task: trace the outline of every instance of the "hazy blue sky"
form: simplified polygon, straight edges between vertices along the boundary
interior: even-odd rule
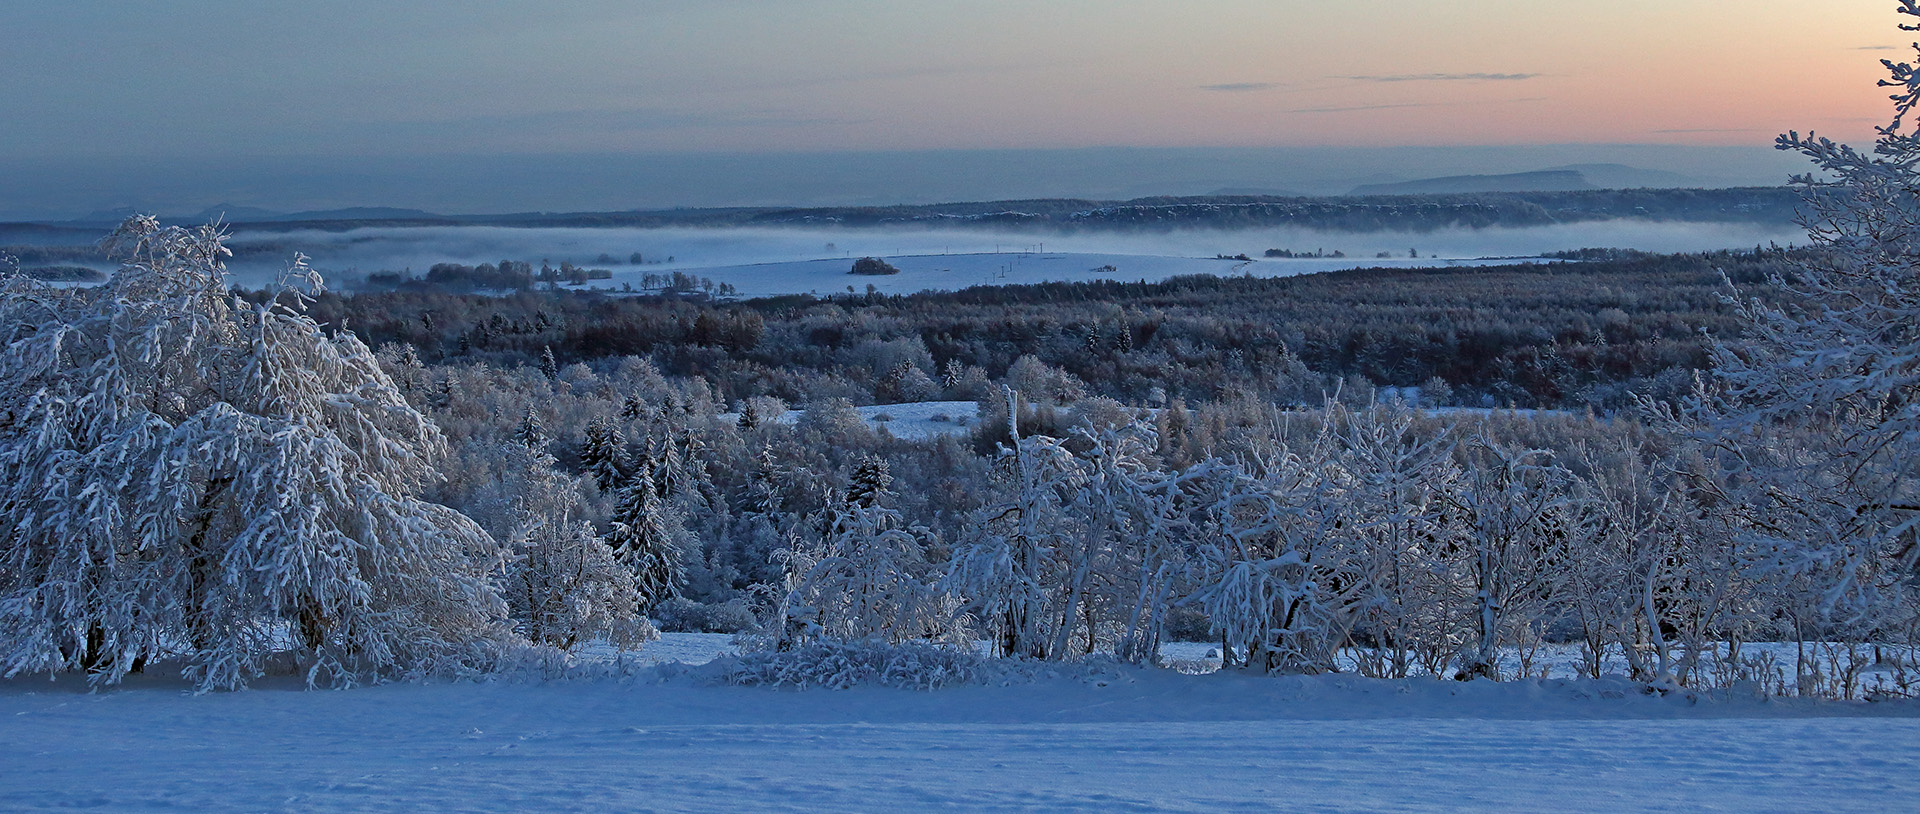
[[[1861,139],[1885,109],[1878,58],[1906,55],[1887,0],[1473,0],[1393,3],[1286,0],[695,0],[544,2],[481,0],[462,2],[199,0],[151,2],[0,2],[0,110],[6,111],[0,161],[11,167],[72,167],[82,160],[143,158],[348,157],[968,150],[1122,147],[1319,147],[1587,144],[1766,145],[1778,131],[1810,128]],[[134,199],[138,190],[102,190]]]
[[[259,153],[392,153],[710,150],[740,151],[1125,146],[1415,145],[1592,142],[1755,142],[1789,126],[1859,133],[1880,114],[1875,50],[1902,43],[1887,0],[1472,0],[1402,3],[1277,0],[690,0],[551,2],[455,2],[211,0],[141,3],[64,0],[3,5],[0,98],[8,123],[0,148],[7,155]]]

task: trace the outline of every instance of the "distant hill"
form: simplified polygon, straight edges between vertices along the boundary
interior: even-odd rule
[[[216,220],[224,222],[271,220],[281,216],[281,213],[261,208],[222,203],[206,208],[200,212],[182,219],[190,221],[208,223]]]
[[[414,209],[387,207],[350,207],[338,209],[309,211],[281,214],[268,213],[258,217],[242,217],[230,214],[227,220],[253,222],[297,222],[320,221],[371,220],[377,221],[392,220],[433,220],[446,219],[443,215]]]
[[[1665,189],[1696,188],[1711,186],[1700,179],[1678,173],[1640,168],[1619,164],[1581,164],[1548,168],[1548,171],[1571,171],[1579,173],[1586,181],[1596,187],[1604,189]]]
[[[1699,179],[1678,173],[1640,168],[1619,164],[1578,164],[1510,174],[1450,176],[1399,182],[1359,185],[1349,194],[1357,196],[1410,195],[1583,191],[1589,190],[1668,189],[1699,188],[1707,185]]]
[[[1266,188],[1246,188],[1231,187],[1218,189],[1208,193],[1208,197],[1306,197],[1303,193],[1291,190]]]
[[[1510,192],[1550,192],[1595,190],[1601,187],[1591,182],[1580,170],[1561,169],[1497,175],[1472,175],[1441,177],[1396,183],[1361,185],[1349,193],[1354,196],[1435,195]]]
[[[286,213],[255,207],[222,203],[190,214],[160,216],[163,221],[176,224],[203,224],[215,221],[232,224],[371,222],[398,221],[404,222],[450,220],[447,216],[416,209],[388,207],[354,207]],[[68,224],[110,228],[132,215],[147,211],[127,207],[92,212],[78,220],[62,222]]]
[[[276,215],[264,220],[229,220],[235,232],[264,233],[310,230],[340,231],[372,227],[479,225],[515,227],[626,228],[761,226],[964,228],[968,227],[1046,231],[1112,231],[1289,226],[1334,231],[1428,231],[1447,228],[1521,227],[1629,218],[1667,221],[1793,223],[1802,202],[1801,191],[1786,187],[1749,188],[1601,189],[1385,194],[1362,197],[1205,196],[1140,198],[1123,201],[1044,199],[865,207],[687,209],[644,211],[445,216],[409,209],[373,207]],[[0,246],[91,246],[112,224],[68,223],[51,224],[0,224]],[[1556,170],[1512,176],[1480,176],[1499,179],[1533,176],[1536,183],[1586,181],[1579,170]],[[252,241],[246,246],[277,251],[272,241]],[[1386,190],[1407,186],[1381,184],[1372,188]],[[32,262],[55,264],[55,258]],[[192,219],[171,221],[192,225]]]

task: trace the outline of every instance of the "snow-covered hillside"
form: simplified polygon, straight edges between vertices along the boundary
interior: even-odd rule
[[[1566,811],[1878,812],[1908,810],[1920,789],[1911,764],[1920,747],[1913,706],[1651,697],[1629,683],[1374,681],[1338,676],[1279,678],[1061,666],[1029,683],[920,692],[873,689],[801,692],[708,686],[687,671],[647,672],[630,681],[385,686],[333,692],[271,688],[193,697],[172,681],[90,694],[72,680],[16,679],[0,685],[0,799],[8,811],[572,811]],[[716,642],[669,638],[661,644],[701,651]]]

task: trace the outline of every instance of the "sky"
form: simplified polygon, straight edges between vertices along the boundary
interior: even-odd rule
[[[1859,142],[1886,113],[1879,58],[1911,56],[1889,0],[1472,0],[1394,3],[1285,0],[620,0],[463,2],[208,0],[143,3],[71,1],[0,3],[0,110],[7,111],[0,163],[12,168],[69,168],[153,159],[246,163],[314,157],[320,175],[351,174],[344,160],[510,156],[640,156],[1142,149],[1339,149],[1631,144],[1764,149],[1780,131],[1810,129]]]

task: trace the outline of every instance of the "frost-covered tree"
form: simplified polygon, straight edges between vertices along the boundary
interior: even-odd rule
[[[663,498],[649,473],[642,470],[635,472],[621,491],[611,517],[612,528],[606,539],[618,560],[633,573],[643,610],[677,595],[686,580],[687,559],[697,550],[697,543],[687,531],[681,513]]]
[[[603,639],[618,647],[632,647],[651,639],[654,634],[639,610],[641,604],[631,571],[618,561],[607,543],[593,533],[584,480],[557,470],[551,456],[503,438],[470,441],[455,449],[449,468],[454,474],[438,487],[436,495],[452,503],[506,545],[508,556],[496,578],[515,631],[537,643],[566,649],[588,640]]]
[[[603,491],[612,491],[626,480],[626,441],[619,428],[604,417],[597,417],[588,422],[580,453],[581,466],[590,475]]]
[[[426,367],[411,344],[396,345],[390,344],[381,348],[376,355],[401,392],[417,403],[426,394],[427,382]]]
[[[1212,529],[1202,547],[1209,577],[1193,600],[1204,608],[1230,649],[1244,654],[1247,666],[1264,671],[1313,674],[1337,670],[1337,650],[1346,643],[1369,599],[1373,563],[1355,543],[1353,532],[1360,523],[1359,508],[1350,499],[1350,477],[1337,466],[1338,438],[1331,421],[1323,418],[1319,429],[1301,443],[1268,448],[1246,466],[1227,471],[1228,482],[1212,510]]]
[[[296,262],[275,298],[254,304],[229,293],[219,230],[167,227],[146,216],[130,218],[105,243],[125,264],[104,287],[55,291],[15,275],[0,283],[0,635],[0,668],[7,672],[83,670],[107,684],[156,659],[180,657],[186,675],[201,688],[235,687],[264,672],[273,654],[290,651],[315,685],[397,675],[480,655],[506,639],[505,606],[492,584],[503,552],[479,526],[451,509],[418,499],[445,447],[440,431],[408,403],[368,349],[348,333],[330,334],[306,315],[296,281],[318,287],[318,277]]]
[[[899,512],[893,508],[892,479],[883,460],[871,457],[861,462],[844,497],[832,509],[825,545],[811,551],[788,551],[782,556],[792,570],[779,616],[777,650],[814,640],[869,641],[893,644],[926,639],[958,641],[958,604],[924,580],[927,529],[903,524]]]
[[[762,422],[758,407],[752,399],[743,402],[737,421],[737,428],[743,432],[747,432],[759,426]]]
[[[503,534],[512,555],[500,582],[516,630],[534,642],[568,650],[581,642],[603,639],[618,647],[636,647],[658,636],[641,612],[642,596],[633,571],[617,560],[613,550],[583,518],[585,503],[579,482],[556,471],[551,457],[512,443],[500,448],[505,470],[501,485],[508,494],[508,530]]]
[[[1084,476],[1079,463],[1061,440],[1045,436],[1020,437],[1016,421],[1008,424],[1012,446],[1004,459],[1010,483],[1010,499],[982,510],[955,553],[942,586],[971,600],[983,626],[1000,654],[1041,659],[1064,656],[1055,646],[1062,626],[1066,624],[1061,594],[1063,557],[1071,557],[1074,518],[1064,508],[1080,490]],[[1019,397],[1010,388],[1003,393],[1011,415],[1019,415]]]
[[[1483,433],[1473,444],[1473,453],[1460,494],[1468,536],[1466,557],[1472,580],[1473,633],[1460,658],[1460,675],[1499,678],[1500,646],[1539,632],[1548,579],[1549,553],[1560,548],[1566,535],[1575,533],[1577,519],[1566,498],[1571,473],[1554,463],[1549,451],[1515,449]]]
[[[520,423],[514,433],[515,440],[530,449],[544,451],[551,440],[539,416],[533,407],[529,406],[525,410]]]
[[[1777,147],[1806,155],[1820,172],[1794,179],[1806,192],[1803,219],[1816,251],[1799,255],[1789,273],[1771,279],[1770,296],[1735,299],[1744,332],[1712,347],[1714,370],[1691,406],[1708,431],[1698,436],[1712,454],[1725,488],[1721,510],[1740,525],[1734,539],[1748,576],[1770,583],[1795,636],[1858,639],[1908,625],[1914,620],[1916,558],[1920,558],[1920,214],[1920,136],[1911,120],[1920,101],[1920,68],[1888,60],[1882,86],[1892,88],[1893,113],[1869,153],[1813,134],[1784,134]],[[1899,14],[1920,19],[1920,1],[1900,0]]]
[[[1638,444],[1627,443],[1608,448],[1578,447],[1573,454],[1585,475],[1574,482],[1572,499],[1580,520],[1579,533],[1567,535],[1552,556],[1554,563],[1548,578],[1556,601],[1563,605],[1582,637],[1582,671],[1597,679],[1604,673],[1607,653],[1617,645],[1633,666],[1637,678],[1645,680],[1666,672],[1668,651],[1660,636],[1664,614],[1655,598],[1672,591],[1671,507],[1680,496],[1642,460],[1643,450]],[[1650,653],[1657,667],[1652,671],[1642,669]]]
[[[1451,428],[1422,431],[1413,412],[1397,404],[1350,413],[1330,404],[1344,447],[1339,464],[1350,476],[1349,499],[1358,506],[1358,522],[1350,529],[1371,580],[1359,629],[1374,645],[1360,653],[1358,668],[1375,676],[1406,677],[1418,668],[1437,675],[1456,651],[1463,627],[1455,598],[1462,593],[1461,553],[1467,537],[1458,499],[1462,473],[1453,458],[1459,442]]]
[[[850,508],[878,506],[883,498],[891,494],[893,479],[889,466],[884,459],[874,456],[867,456],[861,460],[850,477],[844,498]]]
[[[1156,662],[1168,612],[1193,564],[1196,505],[1204,502],[1212,470],[1201,466],[1181,472],[1168,472],[1153,464],[1152,453],[1159,443],[1151,420],[1139,415],[1124,425],[1083,432],[1085,481],[1069,509],[1084,515],[1074,572],[1085,576],[1068,578],[1068,585],[1081,584],[1080,613],[1062,616],[1080,616],[1089,652],[1102,642],[1103,627],[1112,629],[1114,654],[1130,662],[1150,664]],[[1064,639],[1056,649],[1066,650]]]
[[[644,401],[636,395],[627,395],[624,400],[620,412],[620,417],[625,420],[632,421],[642,419],[651,413]]]

